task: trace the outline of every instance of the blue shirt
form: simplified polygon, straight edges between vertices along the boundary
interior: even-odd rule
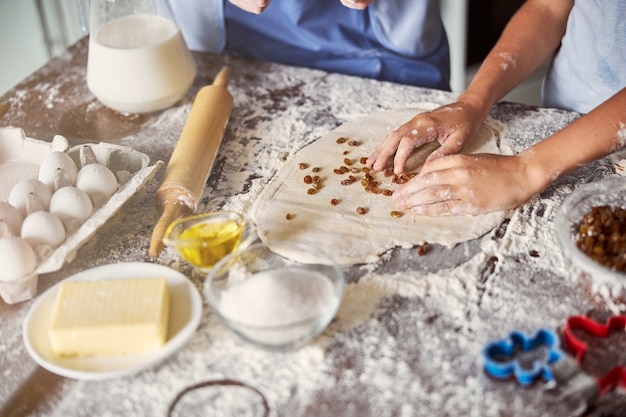
[[[211,52],[226,52],[255,59],[307,67],[418,86],[449,90],[449,53],[447,40],[441,19],[438,0],[375,0],[364,10],[354,10],[341,5],[340,0],[275,0],[259,15],[243,11],[226,0],[170,0],[174,14],[190,49]]]
[[[586,113],[596,107],[626,86],[626,0],[576,0],[568,19],[566,31],[560,48],[549,67],[543,87],[543,101],[546,106]]]

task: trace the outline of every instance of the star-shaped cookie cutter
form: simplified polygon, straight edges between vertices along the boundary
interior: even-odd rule
[[[602,338],[606,338],[612,330],[626,330],[626,315],[616,315],[608,318],[605,323],[600,323],[586,316],[572,316],[568,318],[562,330],[565,343],[578,364],[583,362],[587,349],[587,344],[579,339],[575,336],[573,330],[578,329],[582,330],[596,337]],[[603,395],[619,385],[626,387],[626,364],[620,364],[615,366],[605,374],[596,378],[596,381],[600,390],[600,395]]]
[[[483,358],[485,370],[490,375],[499,379],[506,379],[514,376],[521,385],[527,386],[541,376],[547,383],[553,380],[551,365],[561,359],[563,353],[560,347],[560,339],[554,331],[546,328],[541,328],[529,337],[522,331],[515,330],[509,333],[507,338],[490,342],[484,347],[481,353]],[[522,356],[538,351],[543,346],[547,347],[547,352],[540,358],[533,358],[531,366],[526,366],[522,361]]]

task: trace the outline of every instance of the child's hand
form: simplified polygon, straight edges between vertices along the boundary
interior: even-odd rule
[[[252,13],[259,14],[268,6],[271,0],[228,0],[233,4],[238,7],[244,10]]]
[[[419,114],[390,133],[379,145],[367,161],[367,165],[377,171],[385,170],[389,162],[393,158],[394,173],[398,175],[404,171],[406,162],[413,151],[423,145],[432,142],[437,141],[442,145],[428,157],[428,161],[447,155],[458,153],[462,151],[466,143],[477,130],[482,122],[482,118],[474,108],[461,102],[455,102],[435,109],[431,111]]]
[[[444,156],[426,163],[419,174],[401,186],[394,192],[393,197],[398,207],[402,209],[410,209],[414,214],[431,216],[468,214],[477,215],[514,208],[526,202],[531,198],[536,187],[533,187],[528,170],[528,159],[522,154],[511,156],[488,154],[457,154]]]
[[[349,8],[361,10],[365,9],[373,0],[340,0],[343,5]]]

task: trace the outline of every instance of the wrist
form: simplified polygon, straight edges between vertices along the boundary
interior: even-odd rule
[[[536,194],[542,191],[549,186],[552,182],[558,178],[558,174],[553,172],[547,164],[539,158],[532,147],[531,147],[518,154],[517,157],[521,166],[522,174],[527,185],[527,189],[530,195]]]
[[[468,89],[464,92],[457,98],[457,102],[461,103],[464,108],[470,108],[473,113],[476,114],[477,119],[482,121],[487,117],[493,105],[484,95],[473,92]]]

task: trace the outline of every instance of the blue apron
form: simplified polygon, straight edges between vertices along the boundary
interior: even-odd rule
[[[345,7],[337,0],[273,0],[260,15],[244,11],[225,0],[170,0],[175,15],[190,49],[214,52],[226,52],[263,61],[269,61],[412,85],[448,90],[450,71],[448,43],[440,15],[438,0],[375,0],[364,10],[356,10]]]

